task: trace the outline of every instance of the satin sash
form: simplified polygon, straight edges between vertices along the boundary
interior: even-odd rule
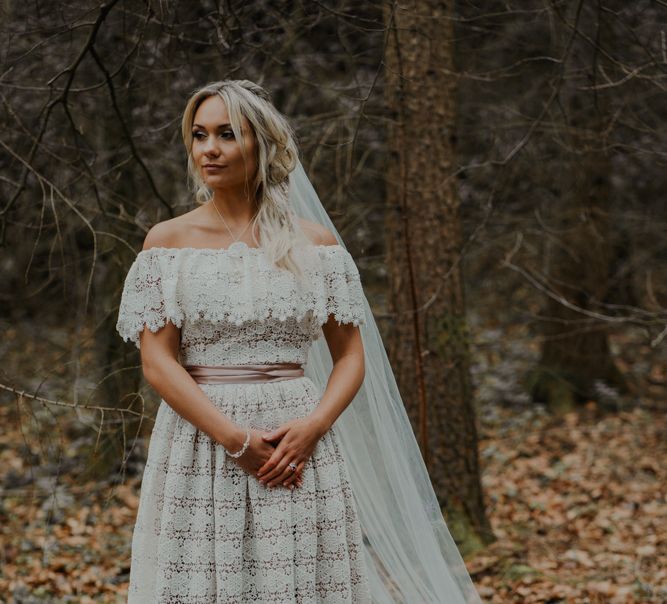
[[[197,383],[212,384],[241,383],[254,383],[280,381],[304,376],[304,366],[299,363],[274,363],[270,364],[252,364],[212,366],[202,365],[184,365],[184,367]]]

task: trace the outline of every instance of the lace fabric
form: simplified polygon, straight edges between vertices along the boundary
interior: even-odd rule
[[[129,604],[169,603],[206,604],[276,603],[367,604],[371,602],[362,533],[348,471],[335,424],[318,442],[314,452],[303,468],[303,485],[291,491],[283,487],[267,488],[240,468],[211,438],[181,417],[163,399],[158,409],[141,486],[140,501],[132,541]],[[128,272],[121,299],[117,328],[122,337],[140,347],[139,334],[146,327],[155,332],[170,321],[181,328],[180,363],[210,365],[305,361],[312,342],[321,336],[321,326],[331,314],[340,322],[358,325],[364,322],[363,295],[358,271],[350,254],[341,246],[314,246],[304,257],[304,279],[298,282],[293,274],[268,265],[261,249],[240,245],[231,250],[187,248],[153,248],[140,252]],[[199,385],[220,411],[239,424],[270,431],[292,418],[308,415],[320,401],[321,389],[307,376],[278,382]]]
[[[293,273],[271,266],[260,249],[242,244],[233,250],[198,248],[151,248],[140,252],[129,270],[122,295],[117,326],[118,331],[125,341],[131,340],[139,348],[139,334],[145,325],[155,332],[169,320],[182,329],[182,335],[192,341],[192,330],[200,328],[210,335],[217,324],[241,326],[254,322],[254,329],[266,334],[273,333],[279,323],[290,323],[288,331],[300,330],[314,340],[319,338],[321,325],[332,315],[341,323],[363,324],[364,320],[363,292],[357,267],[348,251],[340,245],[312,245],[300,257],[304,274],[300,281]],[[269,320],[267,325],[258,324]],[[247,362],[270,362],[259,360]]]

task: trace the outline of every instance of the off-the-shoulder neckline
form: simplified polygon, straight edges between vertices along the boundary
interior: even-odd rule
[[[165,252],[195,251],[215,253],[228,253],[232,251],[233,246],[237,246],[238,249],[253,251],[263,251],[264,247],[253,247],[249,246],[244,242],[235,242],[226,248],[194,247],[174,247],[154,246],[144,250],[142,249],[139,253],[146,253],[154,251]],[[342,245],[337,243],[338,244],[310,244],[304,247],[311,248],[328,248],[337,249],[335,248],[345,249]]]

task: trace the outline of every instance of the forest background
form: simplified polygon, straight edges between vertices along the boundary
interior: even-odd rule
[[[142,377],[137,353],[114,329],[124,277],[150,225],[195,207],[185,179],[185,152],[178,127],[186,98],[199,85],[222,79],[249,79],[264,85],[297,131],[304,166],[357,264],[447,522],[485,602],[667,602],[667,350],[667,204],[667,102],[667,2],[661,0],[309,1],[205,1],[5,2],[0,5],[0,530],[0,602],[123,602],[127,589],[131,532],[157,399]]]

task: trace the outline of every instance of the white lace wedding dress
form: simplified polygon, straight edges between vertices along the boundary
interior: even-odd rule
[[[129,604],[354,603],[371,603],[362,545],[362,536],[347,468],[334,425],[318,442],[314,452],[303,468],[303,486],[290,490],[282,486],[267,489],[226,455],[223,448],[161,400],[151,436],[132,541]],[[365,321],[359,272],[350,254],[340,245],[310,245],[304,254],[305,276],[299,283],[293,273],[271,266],[260,249],[238,242],[226,249],[153,248],[140,252],[128,272],[120,304],[117,331],[139,347],[139,334],[145,326],[155,332],[169,320],[181,328],[180,362],[184,365],[215,365],[290,362],[305,363],[310,343],[322,335],[321,326],[331,314],[340,322],[359,324]],[[304,416],[317,406],[321,393],[308,377],[299,377],[281,381],[260,383],[198,384],[219,409],[237,424],[271,431],[289,419]]]

